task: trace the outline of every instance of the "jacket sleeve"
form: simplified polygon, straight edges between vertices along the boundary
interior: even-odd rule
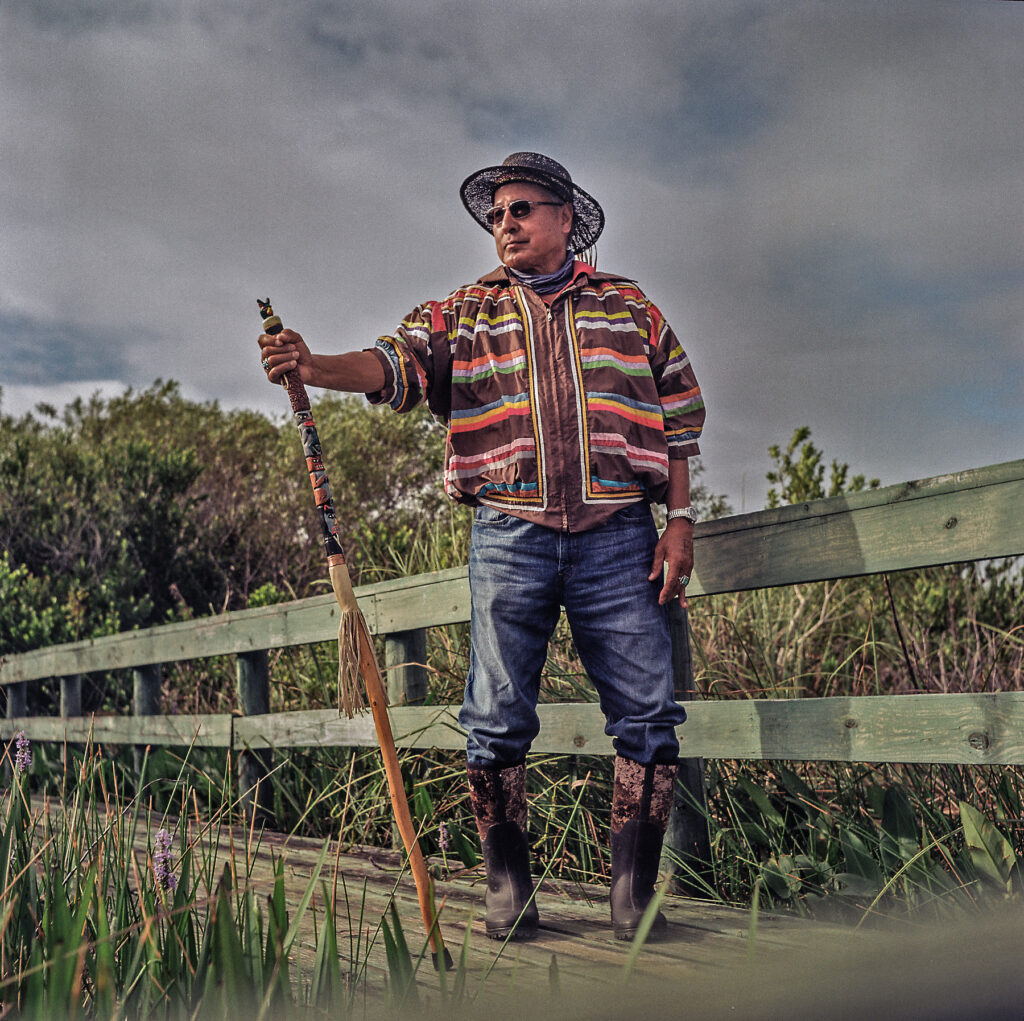
[[[650,326],[649,341],[649,359],[661,404],[669,459],[680,459],[699,455],[699,442],[705,418],[705,403],[689,359],[671,328],[654,303],[649,303]]]
[[[446,421],[450,416],[451,392],[451,348],[448,319],[440,302],[428,302],[417,307],[399,326],[393,335],[379,337],[373,350],[383,368],[386,382],[382,389],[366,396],[372,405],[386,404],[398,413],[408,412],[421,403],[427,403],[432,413]]]

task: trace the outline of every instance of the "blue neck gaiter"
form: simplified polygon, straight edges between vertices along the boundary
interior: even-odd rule
[[[553,293],[563,288],[572,278],[575,259],[575,253],[570,251],[564,264],[556,272],[549,274],[527,274],[519,273],[509,268],[508,271],[510,275],[520,282],[530,287],[537,293],[543,295]]]

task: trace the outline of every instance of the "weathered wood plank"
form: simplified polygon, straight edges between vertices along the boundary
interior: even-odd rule
[[[427,645],[426,628],[388,633],[385,642],[385,668],[388,702],[392,705],[403,703],[408,705],[421,704],[428,694]]]
[[[350,720],[335,709],[327,709],[239,718],[235,727],[236,746],[242,748],[333,746],[376,747],[379,743],[371,714],[366,710]],[[423,748],[462,749],[465,745],[465,739],[456,721],[458,707],[444,706],[397,706],[389,710],[396,746],[403,748]]]
[[[7,718],[24,716],[27,711],[27,688],[25,684],[14,684],[6,688],[6,714]]]
[[[968,472],[704,523],[694,532],[697,567],[687,592],[692,595],[728,592],[1022,554],[1024,550],[1024,518],[1019,509],[1024,499],[1024,460]]]
[[[1003,764],[1024,763],[1024,692],[1001,693],[844,697],[785,700],[697,701],[686,703],[688,719],[678,730],[683,757],[894,762]],[[537,752],[611,754],[611,741],[603,734],[604,720],[597,704],[540,706],[542,729],[532,748]]]
[[[159,716],[161,698],[162,670],[161,664],[149,664],[133,669],[133,715],[137,717]],[[141,783],[146,754],[146,744],[137,744],[134,749],[135,769]]]
[[[246,817],[249,821],[269,825],[273,818],[273,799],[270,784],[264,782],[272,765],[270,753],[264,750],[242,750],[238,755],[239,788]],[[270,713],[270,688],[268,654],[263,649],[253,652],[241,653],[236,658],[236,690],[239,708],[245,716]]]
[[[103,744],[197,745],[207,747],[228,747],[231,741],[232,717],[226,714],[136,717],[27,717],[0,719],[0,740],[9,741],[19,730],[24,730],[29,738],[34,741],[85,743],[90,740]]]
[[[60,679],[60,699],[59,712],[62,717],[76,717],[82,714],[82,675],[71,675]]]
[[[717,758],[990,764],[1024,764],[1024,692],[846,697],[814,699],[687,702],[688,720],[678,730],[683,755]],[[19,718],[0,720],[0,737],[8,741],[22,728],[32,740],[152,744],[191,744],[224,747],[231,741],[231,716],[179,717]],[[377,746],[371,715],[363,713],[351,721],[331,709],[238,718],[234,720],[235,748]],[[541,731],[532,748],[537,753],[612,755],[600,708],[594,703],[540,705]],[[465,745],[456,721],[457,707],[393,707],[392,722],[398,747],[461,750]]]
[[[328,639],[337,633],[337,603],[333,596],[320,596],[289,603],[230,613],[51,647],[10,657],[0,657],[0,684],[77,673],[138,667],[153,664],[283,647]]]
[[[717,758],[997,764],[1024,763],[1024,693],[1007,693],[842,697],[815,699],[687,702],[688,721],[678,729],[683,756]],[[236,742],[250,746],[376,746],[376,737],[369,714],[350,721],[330,709],[236,720]],[[541,730],[532,747],[536,753],[613,755],[611,740],[604,734],[604,717],[595,703],[540,705]],[[464,742],[456,721],[457,707],[397,707],[391,711],[398,746],[461,749]]]
[[[687,706],[691,719],[678,730],[684,753],[720,758],[988,764],[1016,764],[1024,762],[1024,692],[845,697],[787,700],[756,700],[692,703]]]
[[[367,588],[366,596],[373,596],[375,626],[371,630],[375,633],[388,633],[469,621],[469,601],[468,568],[462,566],[442,571],[391,581],[373,587],[372,594]],[[362,607],[364,599],[364,590],[361,586],[355,591]]]
[[[702,883],[713,883],[713,874],[709,866],[711,859],[710,837],[708,827],[704,759],[682,756],[679,763],[679,774],[666,833],[661,869],[678,873],[675,881],[679,892],[697,893],[697,886],[676,867],[676,861],[681,860]],[[669,602],[669,622],[671,638],[675,697],[678,701],[688,704],[695,699],[695,691],[688,611],[679,599]]]
[[[172,624],[55,646],[0,658],[0,685],[102,670],[110,670],[286,647],[336,639],[338,628],[338,606],[333,594]],[[468,621],[468,570],[464,567],[359,587],[354,591],[371,634]]]

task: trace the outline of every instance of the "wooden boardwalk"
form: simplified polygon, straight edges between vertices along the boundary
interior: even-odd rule
[[[340,851],[331,843],[320,875],[330,888],[338,876],[337,932],[343,971],[353,943],[360,944],[356,959],[366,961],[363,998],[356,1016],[375,1018],[555,1019],[559,1021],[617,1019],[784,1019],[877,1021],[890,1018],[1024,1018],[1024,971],[1018,966],[1024,919],[1020,905],[933,925],[900,923],[896,928],[820,922],[789,915],[761,912],[752,924],[750,911],[677,896],[665,898],[668,936],[643,948],[627,976],[631,945],[612,939],[605,887],[546,880],[538,896],[542,925],[537,940],[503,946],[483,935],[483,867],[451,873],[436,883],[444,939],[456,961],[466,948],[465,990],[458,1003],[445,998],[427,952],[416,975],[417,1003],[397,1012],[389,1003],[386,953],[377,926],[393,898],[411,951],[416,955],[426,942],[412,881],[396,852],[373,849]],[[323,852],[324,841],[267,834],[249,860],[249,887],[270,892],[273,862],[283,857],[290,917],[296,909]],[[322,921],[324,905],[319,888],[295,946],[293,975],[309,975],[316,953],[315,925]],[[233,833],[237,857],[244,845],[244,834]]]
[[[676,896],[667,897],[663,908],[670,924],[668,937],[644,947],[635,963],[630,984],[625,974],[631,946],[611,937],[606,887],[546,880],[538,896],[542,927],[536,941],[503,945],[485,938],[483,920],[483,866],[450,874],[436,883],[443,935],[456,962],[465,948],[467,1017],[551,1017],[552,1003],[591,1004],[586,1016],[636,1016],[624,1013],[638,984],[693,1003],[697,986],[707,993],[737,984],[737,977],[755,965],[777,959],[800,961],[825,942],[850,944],[867,938],[848,927],[818,923],[792,916],[761,913],[753,927],[749,911]],[[376,929],[393,898],[413,956],[425,946],[425,934],[412,881],[396,851],[369,849],[339,853],[332,843],[320,874],[330,890],[337,875],[338,901],[336,917],[340,954],[345,959],[351,944],[358,944],[358,958],[366,960],[365,982],[370,999],[387,991],[387,960],[383,941]],[[273,860],[284,858],[289,911],[293,915],[319,861],[325,842],[265,833],[257,851],[249,856],[249,886],[262,892],[271,889]],[[315,901],[305,916],[293,963],[297,975],[310,972],[316,954],[315,926],[323,919],[323,897],[318,884]],[[426,953],[416,975],[420,1006],[440,1005],[439,980]],[[235,832],[236,856],[245,837]],[[706,1003],[705,1017],[715,1016],[712,1003]],[[443,872],[443,863],[435,858],[430,865]],[[453,1017],[450,1006],[439,1013]],[[537,1011],[525,1009],[536,1001]]]

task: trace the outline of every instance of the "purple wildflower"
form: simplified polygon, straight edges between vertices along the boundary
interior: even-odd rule
[[[161,828],[156,834],[153,860],[155,877],[160,887],[165,890],[172,891],[176,888],[177,879],[173,871],[173,853],[172,848],[173,838],[172,834]]]
[[[443,821],[439,823],[438,838],[439,847],[443,853],[449,849],[449,839],[448,830],[446,825]]]
[[[17,732],[16,739],[16,752],[14,764],[16,771],[20,775],[30,768],[32,760],[31,753],[31,743],[24,730]]]

